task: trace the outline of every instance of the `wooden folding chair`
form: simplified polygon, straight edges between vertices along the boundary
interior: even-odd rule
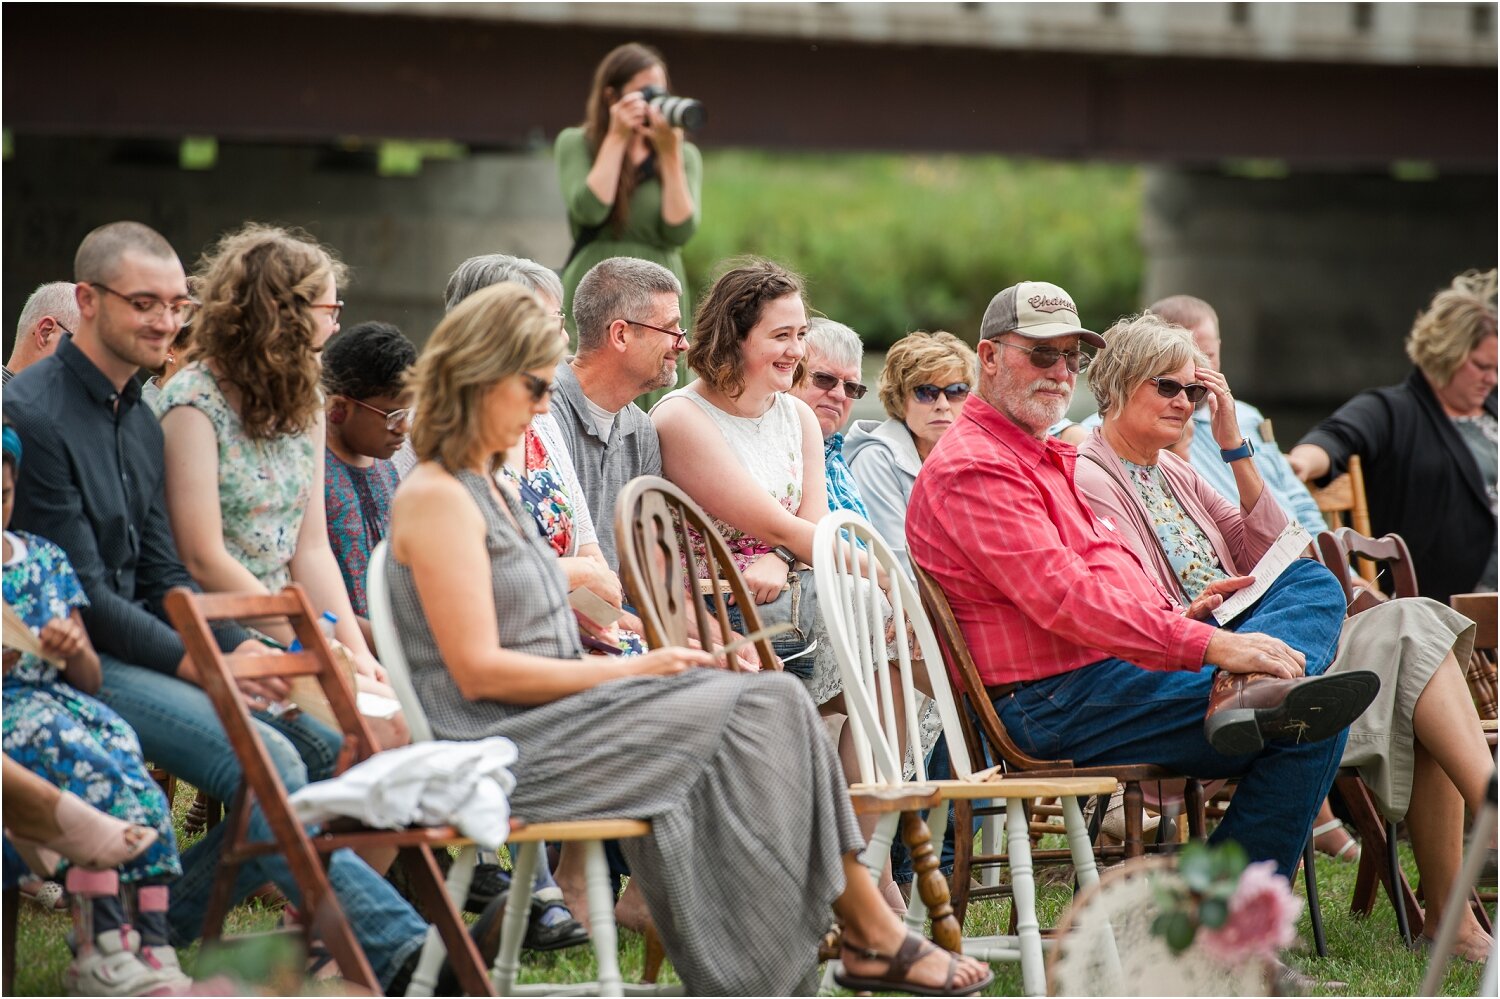
[[[1497,711],[1497,666],[1496,661],[1497,639],[1497,604],[1500,594],[1492,593],[1454,594],[1449,600],[1453,608],[1476,623],[1477,628],[1470,662],[1466,664],[1465,675],[1473,699],[1481,719],[1487,721],[1486,731],[1493,746]]]
[[[469,995],[492,995],[480,956],[444,886],[432,848],[468,841],[452,826],[373,829],[349,820],[337,820],[312,833],[299,821],[236,684],[241,679],[309,677],[321,687],[345,737],[334,769],[336,774],[369,757],[378,748],[355,705],[354,694],[335,663],[332,651],[317,624],[318,618],[300,586],[293,584],[277,595],[197,594],[181,586],[170,591],[164,603],[232,744],[244,777],[230,805],[221,856],[205,919],[204,938],[219,940],[240,866],[252,858],[278,853],[284,855],[301,896],[302,932],[307,942],[321,940],[346,980],[379,994],[382,989],[333,891],[326,866],[333,850],[394,849],[426,918],[446,944],[459,985]],[[222,653],[210,629],[210,621],[286,617],[303,648],[295,653]],[[251,841],[248,831],[251,808],[258,806],[273,834],[270,841]]]
[[[650,822],[630,819],[570,821],[530,824],[513,817],[508,841],[513,853],[512,881],[492,977],[499,995],[681,995],[681,986],[624,984],[619,966],[617,930],[613,913],[615,901],[603,848],[603,840],[633,838],[650,835]],[[519,955],[528,924],[534,879],[542,848],[547,841],[576,844],[585,854],[586,891],[590,913],[590,937],[600,974],[596,982],[518,985]],[[367,569],[366,592],[369,618],[391,685],[398,696],[413,743],[433,740],[432,729],[416,693],[391,609],[387,579],[388,541],[381,541],[371,553]],[[432,996],[446,949],[440,935],[430,932],[407,994],[411,996]],[[449,874],[448,894],[455,906],[463,906],[477,861],[477,849],[470,844],[462,849]],[[647,959],[648,972],[654,980],[653,960]],[[647,951],[660,949],[653,937]]]
[[[856,796],[881,788],[925,794],[932,807],[931,840],[940,844],[946,828],[949,801],[1001,800],[1005,802],[1017,934],[962,938],[961,951],[988,961],[1011,960],[1020,962],[1026,994],[1045,995],[1046,986],[1040,929],[1036,911],[1027,803],[1038,797],[1059,798],[1071,857],[1082,887],[1098,883],[1093,850],[1079,803],[1081,797],[1112,794],[1118,784],[1113,776],[1034,779],[974,771],[936,637],[900,561],[874,529],[856,514],[839,510],[820,520],[814,539],[814,564],[822,611],[839,664],[863,782],[852,789]],[[919,745],[916,677],[907,626],[916,638],[920,659],[934,666],[927,674],[958,780],[930,780]],[[898,815],[884,816],[861,859],[876,879],[889,855]],[[882,596],[875,579],[877,564],[889,578],[897,657],[893,662],[887,655]],[[907,740],[913,744],[915,780],[905,780],[896,704],[901,704]],[[921,930],[928,910],[919,892],[906,913],[908,926]],[[855,541],[862,543],[869,558],[860,566]]]
[[[1385,819],[1356,770],[1340,769],[1333,790],[1340,796],[1363,843],[1350,912],[1367,916],[1373,909],[1379,885],[1383,885],[1395,913],[1398,929],[1408,947],[1424,925],[1424,910],[1400,866],[1397,848],[1398,825]],[[1355,585],[1350,563],[1356,557],[1384,564],[1392,575],[1395,598],[1419,596],[1416,574],[1405,541],[1395,533],[1373,540],[1349,527],[1319,533],[1315,543],[1321,561],[1331,569],[1344,590],[1349,617],[1378,605],[1379,600]],[[1482,905],[1475,905],[1480,924],[1488,931],[1490,920]]]
[[[1373,536],[1362,470],[1362,463],[1358,454],[1351,454],[1346,463],[1346,471],[1322,487],[1308,486],[1309,490],[1331,531],[1348,526],[1366,537]],[[1367,583],[1375,584],[1377,571],[1374,562],[1362,559],[1358,563],[1358,572]]]

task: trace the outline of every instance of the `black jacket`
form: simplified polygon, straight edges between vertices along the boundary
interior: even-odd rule
[[[1320,445],[1332,459],[1330,478],[1343,472],[1350,453],[1361,457],[1374,535],[1400,533],[1411,551],[1421,595],[1446,603],[1452,594],[1472,591],[1496,545],[1496,521],[1478,465],[1420,370],[1414,369],[1403,384],[1363,391],[1308,433],[1300,443]],[[1496,412],[1496,395],[1492,391],[1483,406],[1492,417]]]

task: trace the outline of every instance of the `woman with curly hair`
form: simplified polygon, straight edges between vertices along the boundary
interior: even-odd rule
[[[319,353],[339,325],[338,282],[347,275],[344,266],[307,235],[252,223],[225,236],[200,263],[195,281],[201,304],[194,323],[188,362],[163,389],[160,411],[165,444],[167,510],[182,562],[206,592],[276,592],[294,580],[303,586],[315,608],[336,614],[335,637],[352,652],[363,687],[385,679],[362,634],[327,537],[322,454],[325,433]],[[404,743],[404,724],[374,726],[383,745]],[[291,642],[290,629],[267,629],[275,638]]]

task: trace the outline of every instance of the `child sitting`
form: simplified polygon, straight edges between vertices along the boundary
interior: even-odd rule
[[[21,459],[20,438],[8,424],[3,428],[3,591],[5,603],[36,634],[41,655],[8,649],[5,655],[3,745],[6,756],[49,782],[124,821],[156,830],[155,840],[115,870],[101,871],[75,866],[67,872],[67,885],[74,898],[76,953],[64,976],[69,995],[136,995],[189,986],[167,937],[168,884],[182,874],[168,801],[146,769],[136,732],[108,707],[89,695],[101,685],[101,666],[77,611],[89,602],[63,550],[43,538],[8,531],[14,503],[15,474]],[[58,859],[17,838],[13,842],[37,874],[47,874]],[[122,896],[122,883],[133,890]]]

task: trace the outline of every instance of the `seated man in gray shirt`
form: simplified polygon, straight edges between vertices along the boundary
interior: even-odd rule
[[[572,306],[578,332],[577,355],[558,369],[551,409],[563,431],[595,525],[599,546],[612,569],[619,570],[614,531],[615,500],[626,483],[637,476],[662,474],[658,435],[644,411],[632,401],[639,395],[676,384],[678,358],[688,347],[680,309],[681,286],[670,270],[652,262],[626,256],[603,260],[585,275],[575,293]]]

